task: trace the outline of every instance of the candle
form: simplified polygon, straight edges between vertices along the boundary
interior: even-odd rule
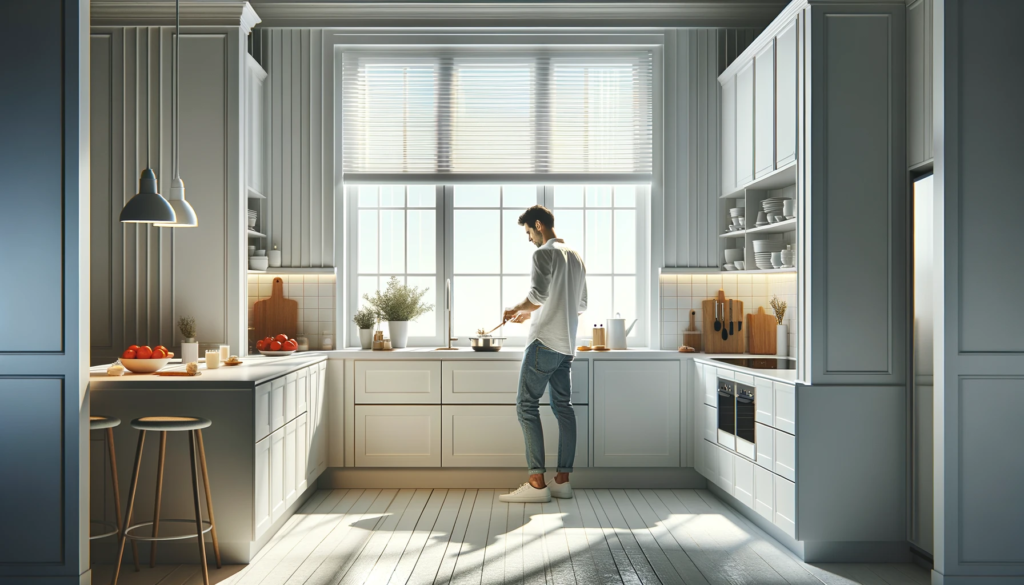
[[[220,357],[220,362],[224,362],[228,360],[230,356],[230,345],[219,345]]]
[[[207,350],[205,354],[207,369],[215,369],[219,368],[220,364],[220,360],[221,354],[220,350]]]

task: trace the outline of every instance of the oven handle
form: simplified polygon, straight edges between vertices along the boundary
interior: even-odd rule
[[[755,399],[740,396],[736,396],[736,402],[746,404],[753,404]]]

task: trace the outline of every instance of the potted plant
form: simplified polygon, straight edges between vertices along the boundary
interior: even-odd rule
[[[421,290],[417,287],[411,287],[401,283],[393,276],[389,281],[385,291],[376,291],[372,297],[368,294],[364,296],[380,319],[388,322],[391,342],[393,348],[405,348],[408,340],[408,323],[415,320],[420,316],[432,310],[435,306],[423,303],[422,299],[428,291],[429,287]]]
[[[199,355],[198,343],[195,338],[196,332],[196,326],[194,317],[190,316],[181,316],[178,321],[178,327],[183,339],[181,345],[182,363],[186,364],[195,362],[198,363]]]
[[[355,313],[353,320],[359,330],[359,338],[362,349],[372,349],[372,345],[374,329],[377,322],[377,313],[372,307],[364,307]]]
[[[776,355],[781,356],[788,356],[788,326],[783,324],[783,321],[787,306],[787,302],[779,300],[774,294],[770,304],[774,312],[778,324],[777,329],[777,350]]]

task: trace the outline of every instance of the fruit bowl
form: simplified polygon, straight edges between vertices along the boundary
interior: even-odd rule
[[[141,374],[147,374],[156,372],[168,364],[172,358],[150,359],[134,359],[120,358],[120,363],[128,370],[134,373]]]
[[[290,355],[296,352],[297,350],[284,351],[284,350],[277,351],[265,350],[258,350],[262,355],[269,356],[285,356]]]

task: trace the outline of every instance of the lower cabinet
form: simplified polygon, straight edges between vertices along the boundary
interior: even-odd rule
[[[254,540],[263,535],[272,523],[271,486],[271,437],[267,437],[255,444],[254,487]]]
[[[795,487],[795,483],[777,475],[774,475],[775,507],[773,523],[791,537],[796,537],[795,522],[796,518]]]
[[[441,443],[443,467],[526,467],[525,443],[515,406],[511,405],[442,405]],[[559,437],[558,422],[550,407],[542,404],[540,408],[541,423],[544,435],[545,465],[551,472],[556,468]],[[588,463],[589,411],[586,405],[573,405],[576,416],[576,431],[575,468],[586,467]]]
[[[282,516],[286,507],[285,452],[285,437],[286,429],[282,427],[272,433],[268,439],[270,443],[270,492],[271,522],[275,521]]]
[[[681,393],[679,361],[651,361],[597,360],[594,365],[594,445],[595,465],[599,467],[678,467],[680,463],[680,449]]]
[[[735,466],[735,487],[734,496],[738,501],[753,509],[755,499],[754,495],[755,491],[754,465],[752,461],[731,453]]]
[[[774,434],[775,452],[775,473],[791,481],[796,481],[796,467],[795,438],[793,435],[777,430],[776,429]]]
[[[355,467],[441,467],[441,405],[360,405],[355,405]]]
[[[754,472],[754,510],[770,522],[774,522],[774,485],[775,475],[767,469],[754,465]]]
[[[297,466],[295,458],[298,447],[297,425],[297,421],[294,420],[285,425],[284,430],[283,475],[284,473],[284,503],[286,507],[295,501],[297,497]]]
[[[731,495],[735,495],[735,461],[737,457],[732,451],[719,447],[717,452],[718,462],[717,467],[718,479],[717,483],[719,487]]]
[[[311,467],[308,462],[309,440],[308,414],[302,414],[294,421],[296,438],[295,445],[294,465],[296,480],[296,498],[305,491],[308,486],[308,477],[307,472]]]

